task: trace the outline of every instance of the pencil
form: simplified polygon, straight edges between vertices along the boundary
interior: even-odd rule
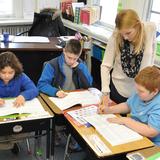
[[[58,86],[59,90],[63,91],[61,87],[59,85],[59,88]]]

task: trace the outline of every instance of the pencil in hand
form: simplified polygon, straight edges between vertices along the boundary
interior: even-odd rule
[[[60,98],[63,98],[67,96],[67,92],[63,91],[59,85],[58,89],[59,87],[59,91],[57,91],[56,96]]]

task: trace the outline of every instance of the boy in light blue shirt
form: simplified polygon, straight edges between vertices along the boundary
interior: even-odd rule
[[[131,117],[120,117],[109,119],[110,122],[124,125],[132,129],[142,135],[151,139],[153,143],[154,143],[159,146],[160,146],[160,71],[158,68],[154,67],[146,67],[138,73],[138,74],[135,78],[135,85],[137,92],[138,93],[133,94],[125,103],[121,103],[117,105],[108,107],[104,107],[100,105],[98,111],[100,113],[130,113]]]

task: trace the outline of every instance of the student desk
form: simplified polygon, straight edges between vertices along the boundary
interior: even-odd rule
[[[134,153],[139,153],[145,158],[149,158],[151,156],[155,155],[156,153],[160,153],[160,147],[156,146],[152,146],[154,147],[151,147],[144,149],[133,152],[131,152],[131,154]],[[129,152],[129,154],[130,154],[130,153]]]
[[[20,133],[24,133],[35,132],[36,136],[40,136],[39,132],[40,133],[44,130],[46,134],[46,159],[49,159],[50,157],[50,150],[51,152],[51,156],[53,156],[54,152],[53,153],[54,137],[54,119],[53,117],[54,115],[44,102],[41,97],[37,97],[44,108],[45,110],[49,112],[50,116],[41,118],[39,117],[32,119],[33,118],[24,119],[26,120],[20,119],[22,120],[5,121],[5,122],[1,120],[0,125],[0,136],[13,135],[19,134]],[[31,138],[29,137],[31,136],[27,137],[27,136],[23,138]],[[51,144],[50,141],[50,140],[52,140]]]
[[[93,127],[90,127],[88,128],[84,126],[79,127],[72,122],[69,118],[66,118],[67,124],[67,131],[68,129],[82,147],[86,150],[89,155],[90,158],[95,159],[103,159],[107,158],[107,159],[115,157],[120,155],[121,154],[125,154],[128,152],[135,151],[133,150],[141,149],[153,146],[153,144],[149,139],[145,137],[141,140],[136,141],[129,143],[124,144],[115,146],[111,146]],[[94,134],[97,135],[105,144],[112,152],[110,155],[101,153],[97,150],[96,150],[89,137]],[[57,107],[55,106],[53,102],[49,100],[48,96],[42,93],[40,95],[43,99],[48,105],[53,112],[60,115],[61,114],[63,114],[61,110]]]
[[[36,84],[41,74],[43,65],[44,62],[52,59],[58,56],[62,53],[63,49],[56,46],[59,42],[57,37],[51,37],[49,38],[50,42],[48,43],[25,42],[21,42],[17,43],[13,42],[9,43],[6,45],[5,44],[1,42],[0,47],[0,53],[6,51],[11,51],[15,53],[16,55],[20,60],[20,61],[23,65],[24,71],[35,83]],[[86,54],[82,54],[82,59],[86,59]],[[84,51],[88,51],[90,49],[83,49],[84,53],[87,53]]]

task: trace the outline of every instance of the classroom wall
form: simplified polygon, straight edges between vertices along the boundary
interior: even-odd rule
[[[144,20],[146,20],[148,18],[147,15],[148,7],[150,3],[150,0],[121,0],[122,4],[122,7],[125,9],[129,8],[132,9],[136,10],[140,17]]]

